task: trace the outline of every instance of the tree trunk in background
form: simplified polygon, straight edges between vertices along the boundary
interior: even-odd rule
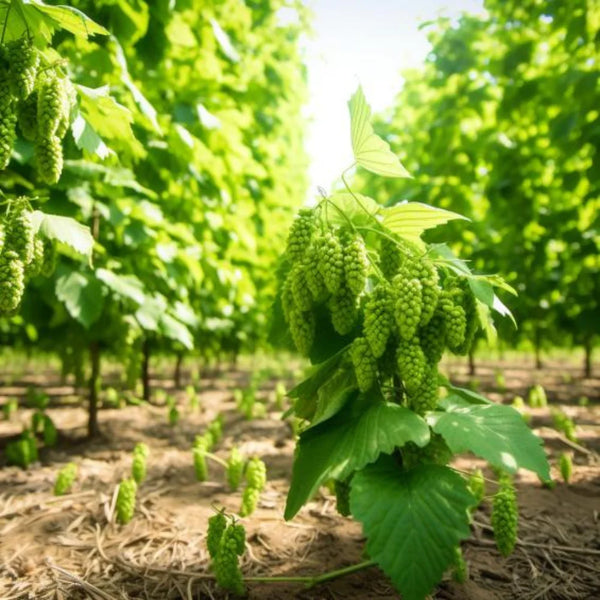
[[[89,383],[89,405],[88,428],[88,436],[92,438],[98,436],[100,432],[98,422],[98,407],[99,393],[101,384],[100,373],[100,350],[97,342],[92,342],[89,347],[91,368],[91,373]]]
[[[543,368],[543,365],[541,359],[541,333],[538,328],[535,335],[535,368],[539,370]]]
[[[585,354],[585,359],[584,374],[586,378],[592,378],[592,349],[593,351],[592,338],[590,337],[586,339],[584,346]]]
[[[143,399],[146,401],[150,401],[151,392],[150,385],[149,366],[150,354],[149,343],[147,339],[145,339],[142,346],[142,374],[141,372],[143,387]]]
[[[182,375],[183,353],[179,351],[176,356],[176,361],[174,375],[174,383],[176,389],[181,389],[182,385]]]
[[[474,356],[474,348],[471,348],[468,355],[469,373],[470,376],[474,376],[476,373],[476,366]]]

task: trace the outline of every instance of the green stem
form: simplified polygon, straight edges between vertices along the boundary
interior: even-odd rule
[[[205,452],[205,456],[209,458],[215,462],[219,464],[225,468],[227,468],[227,462],[210,452]]]
[[[355,200],[360,207],[368,216],[372,217],[371,213],[370,213],[351,189],[348,184],[345,177],[346,172],[353,168],[357,164],[353,162],[353,164],[342,172],[341,177],[343,183],[345,187],[348,192]]]
[[[375,561],[369,560],[351,566],[328,572],[318,576],[306,576],[288,577],[284,576],[278,577],[265,577],[257,576],[244,578],[245,582],[278,583],[304,583],[307,588],[311,588],[315,586],[333,579],[366,569],[376,565]]]

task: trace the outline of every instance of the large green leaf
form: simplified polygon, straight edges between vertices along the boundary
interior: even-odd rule
[[[64,243],[80,254],[86,257],[91,257],[94,241],[89,228],[79,223],[74,218],[48,214],[35,210],[32,216],[34,227],[40,234],[49,239]]]
[[[370,120],[371,116],[371,110],[366,101],[360,85],[349,101],[349,105],[351,121],[351,138],[354,155],[357,164],[376,174],[391,177],[411,177],[397,157],[390,149],[389,144],[374,133]]]
[[[383,219],[383,225],[396,234],[409,240],[418,242],[423,232],[427,230],[456,219],[468,219],[456,213],[417,202],[406,202],[406,201],[391,207],[382,209]]]
[[[401,593],[403,600],[423,600],[441,578],[453,559],[455,547],[470,534],[468,508],[475,504],[475,500],[468,490],[463,478],[449,468],[435,465],[422,465],[406,472],[401,471],[397,463],[390,456],[382,456],[378,462],[367,467],[353,477],[350,501],[351,511],[354,517],[362,522],[369,556],[378,563]]]
[[[73,7],[64,5],[58,6],[50,6],[39,0],[29,0],[25,3],[33,7],[46,16],[51,18],[55,25],[72,33],[77,36],[86,37],[97,34],[102,35],[109,35],[109,32],[102,26],[96,23],[81,11]]]
[[[509,406],[493,404],[476,404],[471,406],[451,406],[447,412],[436,412],[428,414],[428,421],[435,432],[443,436],[450,449],[455,453],[470,451],[486,460],[495,467],[514,472],[521,467],[535,472],[544,480],[550,479],[549,467],[540,438],[534,435],[524,422],[519,412]]]
[[[358,416],[353,416],[346,411],[304,432],[300,437],[298,444],[298,451],[293,467],[292,480],[285,511],[285,519],[291,519],[324,481],[332,478],[343,479],[355,471],[376,460],[380,453],[388,453],[410,441],[421,447],[429,442],[429,429],[423,419],[408,409],[395,404],[378,402]]]
[[[77,271],[72,271],[57,278],[55,290],[58,298],[63,303],[71,316],[85,327],[88,328],[100,317],[104,303],[103,287],[101,283],[94,277],[90,274],[84,274]]]
[[[127,275],[117,274],[106,269],[96,269],[96,277],[101,281],[116,295],[123,299],[129,299],[139,305],[143,304],[146,299],[146,297],[143,283],[136,277],[132,275]]]

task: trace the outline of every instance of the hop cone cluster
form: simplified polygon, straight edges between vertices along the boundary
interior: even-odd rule
[[[369,344],[364,337],[357,337],[352,344],[349,353],[350,359],[353,365],[358,387],[360,391],[365,392],[369,390],[375,382],[377,373],[377,364],[376,359],[372,352]]]
[[[239,565],[239,558],[243,553],[245,549],[245,531],[242,525],[238,524],[230,524],[223,531],[220,538],[217,552],[213,559],[213,567],[216,580],[220,587],[239,596],[243,595],[245,591],[243,577]]]
[[[246,469],[246,480],[247,484],[242,497],[242,503],[240,513],[242,517],[248,516],[253,513],[256,509],[260,495],[266,484],[266,467],[262,460],[255,457],[248,462]]]
[[[384,285],[379,285],[371,295],[365,306],[363,327],[365,337],[370,347],[373,354],[376,358],[380,358],[383,354],[386,348],[387,342],[392,332],[393,326],[393,296],[390,288]]]
[[[145,480],[147,473],[147,459],[149,455],[149,449],[147,445],[140,442],[134,448],[132,462],[132,476],[135,482],[139,485]]]
[[[130,522],[133,517],[135,511],[137,488],[136,482],[132,479],[124,479],[119,485],[119,489],[116,504],[117,521],[122,524],[126,524]]]
[[[9,162],[16,137],[16,125],[18,121],[20,131],[25,139],[34,143],[36,163],[40,180],[47,184],[54,184],[59,180],[63,167],[63,153],[61,141],[68,130],[72,100],[72,89],[67,79],[57,72],[38,70],[40,58],[39,53],[28,36],[24,36],[0,48],[0,124],[0,169],[5,169]]]
[[[236,491],[238,489],[242,479],[245,461],[243,455],[237,447],[233,447],[228,458],[227,463],[226,475],[229,486],[232,491]]]
[[[75,463],[68,463],[58,473],[54,489],[54,495],[59,496],[68,493],[76,479],[77,475],[77,467]]]
[[[501,554],[506,557],[512,553],[517,540],[518,518],[518,509],[515,490],[510,476],[502,471],[499,477],[499,488],[493,498],[492,507],[491,522],[497,547]]]
[[[224,532],[227,527],[227,517],[221,512],[218,513],[210,517],[208,521],[208,528],[206,541],[209,554],[212,559],[216,557],[218,553],[221,539]]]

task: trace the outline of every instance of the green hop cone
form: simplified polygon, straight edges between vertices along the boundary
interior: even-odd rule
[[[423,381],[427,368],[426,358],[421,348],[418,338],[415,337],[410,340],[401,340],[398,346],[397,363],[399,373],[408,394],[413,395],[418,391]]]
[[[340,289],[344,279],[344,261],[342,247],[338,238],[334,233],[328,232],[323,237],[319,246],[319,269],[329,293],[336,294]]]
[[[436,313],[425,326],[421,327],[418,332],[419,340],[425,356],[428,362],[433,365],[438,364],[442,358],[446,343],[445,328],[445,321],[442,315],[437,310]]]
[[[515,490],[510,475],[502,471],[499,477],[499,488],[493,498],[492,507],[491,522],[497,547],[501,554],[506,557],[512,553],[517,540],[518,518],[518,509]]]
[[[407,470],[423,464],[430,464],[445,465],[449,463],[453,456],[443,437],[437,434],[432,433],[430,441],[426,446],[422,448],[411,442],[402,447],[401,452],[403,465]]]
[[[468,354],[472,348],[475,336],[479,328],[479,318],[477,310],[476,298],[467,280],[463,278],[458,281],[462,291],[462,307],[465,312],[466,323],[464,339],[462,344],[456,346],[456,353],[462,355]]]
[[[365,337],[375,357],[379,358],[384,354],[390,334],[391,336],[394,321],[393,316],[393,298],[391,290],[386,285],[379,285],[371,295],[365,306],[363,328]]]
[[[358,387],[363,392],[368,391],[375,383],[377,371],[377,362],[367,341],[364,337],[357,337],[352,343],[349,352],[350,359],[353,365]]]
[[[196,442],[192,451],[193,455],[194,468],[197,481],[203,482],[208,479],[208,469],[206,461],[206,455],[208,451],[206,442],[198,443],[198,438],[196,438]]]
[[[323,278],[319,269],[319,243],[313,242],[306,252],[304,258],[305,280],[314,301],[321,304],[328,296],[328,291]]]
[[[346,285],[350,292],[356,296],[362,293],[365,287],[369,263],[368,260],[367,252],[363,238],[359,235],[355,235],[348,244],[344,247],[344,272]]]
[[[149,449],[147,445],[140,442],[134,447],[132,461],[132,476],[135,482],[139,485],[144,481],[147,475],[147,459],[149,455]]]
[[[67,463],[58,473],[54,488],[54,495],[59,496],[63,495],[69,492],[77,476],[77,467],[75,463]]]
[[[246,470],[246,480],[248,486],[262,491],[266,485],[267,477],[266,466],[262,460],[256,457],[252,457],[248,462]]]
[[[422,301],[422,306],[420,320],[420,326],[427,325],[433,316],[437,305],[440,292],[439,281],[439,277],[436,269],[434,265],[428,261],[424,260],[413,263],[413,269],[414,275],[419,281],[421,285]]]
[[[462,307],[454,302],[452,296],[448,292],[444,291],[440,296],[439,305],[445,321],[446,337],[446,341],[448,348],[454,352],[460,349],[465,341],[466,328],[467,324],[465,311]]]
[[[289,314],[289,327],[291,335],[298,352],[304,356],[308,356],[313,345],[316,325],[314,316],[312,312],[308,311],[303,312],[294,306]]]
[[[57,134],[62,122],[68,117],[69,107],[69,102],[66,84],[63,78],[54,75],[45,78],[39,86],[38,93],[37,116],[38,128],[39,134],[43,139],[47,139],[54,135],[58,140],[62,139]]]
[[[116,507],[117,521],[122,524],[126,524],[130,522],[134,515],[136,503],[137,485],[133,479],[126,479],[120,482],[117,498]]]
[[[397,274],[401,264],[402,258],[401,253],[396,243],[390,239],[386,238],[382,238],[379,256],[379,262],[380,268],[385,277],[389,279],[393,278]]]
[[[294,298],[292,288],[291,282],[291,278],[289,275],[284,281],[281,287],[280,295],[281,301],[282,310],[284,317],[286,323],[289,324],[292,312],[297,309]]]
[[[345,335],[351,332],[356,322],[358,314],[355,296],[351,293],[345,285],[342,285],[336,294],[332,295],[328,302],[328,307],[331,313],[331,320],[335,331],[341,335]]]
[[[307,311],[311,309],[313,303],[313,299],[310,288],[308,287],[306,274],[307,272],[305,265],[299,261],[294,266],[289,276],[291,280],[291,287],[295,304],[300,311]]]
[[[208,551],[211,558],[215,559],[218,553],[222,536],[227,527],[227,520],[225,516],[222,512],[219,512],[208,519],[208,528],[206,542]]]
[[[292,264],[301,261],[306,251],[310,244],[314,227],[314,222],[313,211],[310,209],[302,209],[293,223],[290,229],[287,244],[287,254]]]
[[[34,240],[35,240],[32,216],[32,211],[27,208],[24,202],[20,201],[13,206],[9,217],[6,224],[5,241],[5,248],[12,250],[17,253],[20,260],[25,267],[32,261],[34,254]]]
[[[12,93],[20,99],[26,99],[33,91],[36,81],[37,72],[39,64],[39,55],[31,40],[28,36],[24,36],[9,43],[7,47],[7,56],[10,67],[12,89]]]
[[[564,482],[568,484],[570,481],[572,476],[573,466],[571,455],[565,453],[561,453],[559,463],[561,475]]]
[[[9,314],[16,310],[20,303],[24,292],[24,266],[17,253],[11,250],[5,250],[6,246],[0,254],[0,313],[5,313]]]
[[[461,584],[466,582],[468,578],[468,566],[464,558],[461,548],[458,545],[454,550],[454,554],[452,575],[452,579],[456,582]]]
[[[17,112],[18,124],[24,139],[33,142],[37,139],[38,134],[37,111],[37,106],[38,100],[36,91],[34,91],[28,98],[19,104]]]
[[[350,496],[351,486],[350,479],[345,481],[335,480],[334,483],[334,488],[336,499],[336,507],[337,511],[340,515],[345,517],[351,515],[350,504]]]
[[[5,107],[0,107],[0,170],[6,169],[10,161],[14,144],[16,139],[16,130],[17,116],[13,105],[11,104]]]
[[[242,479],[244,468],[244,463],[245,463],[243,455],[237,447],[233,447],[227,461],[226,476],[229,486],[232,491],[236,491],[238,489]]]
[[[33,243],[33,254],[31,262],[25,267],[25,277],[34,277],[40,274],[42,270],[44,262],[44,243],[42,239],[36,236]]]
[[[244,490],[242,497],[242,501],[240,511],[240,516],[245,517],[249,516],[256,510],[260,496],[260,490],[247,486]]]
[[[9,70],[3,63],[3,49],[0,45],[0,115],[3,114],[6,109],[15,107],[14,106],[16,99],[12,92],[10,83],[11,77]]]
[[[40,274],[44,277],[51,277],[55,271],[57,260],[57,253],[55,244],[51,240],[45,239],[43,241],[43,262],[41,268]]]
[[[221,537],[217,554],[213,561],[213,566],[216,580],[219,586],[225,590],[239,596],[244,595],[245,589],[242,574],[239,565],[238,557],[241,553],[239,550],[239,534],[235,527],[231,525],[226,528]]]
[[[411,277],[407,268],[402,268],[393,281],[396,297],[394,309],[394,316],[398,329],[401,338],[408,340],[412,339],[416,332],[421,319],[422,301],[422,285],[418,279]]]
[[[58,182],[62,173],[63,167],[63,153],[61,140],[53,134],[48,137],[44,137],[38,136],[35,143],[35,153],[38,175],[41,181],[46,184],[51,185]]]
[[[421,384],[414,394],[408,394],[408,399],[409,407],[416,413],[422,416],[429,410],[434,410],[437,406],[439,395],[438,375],[436,367],[431,365],[426,365]]]

